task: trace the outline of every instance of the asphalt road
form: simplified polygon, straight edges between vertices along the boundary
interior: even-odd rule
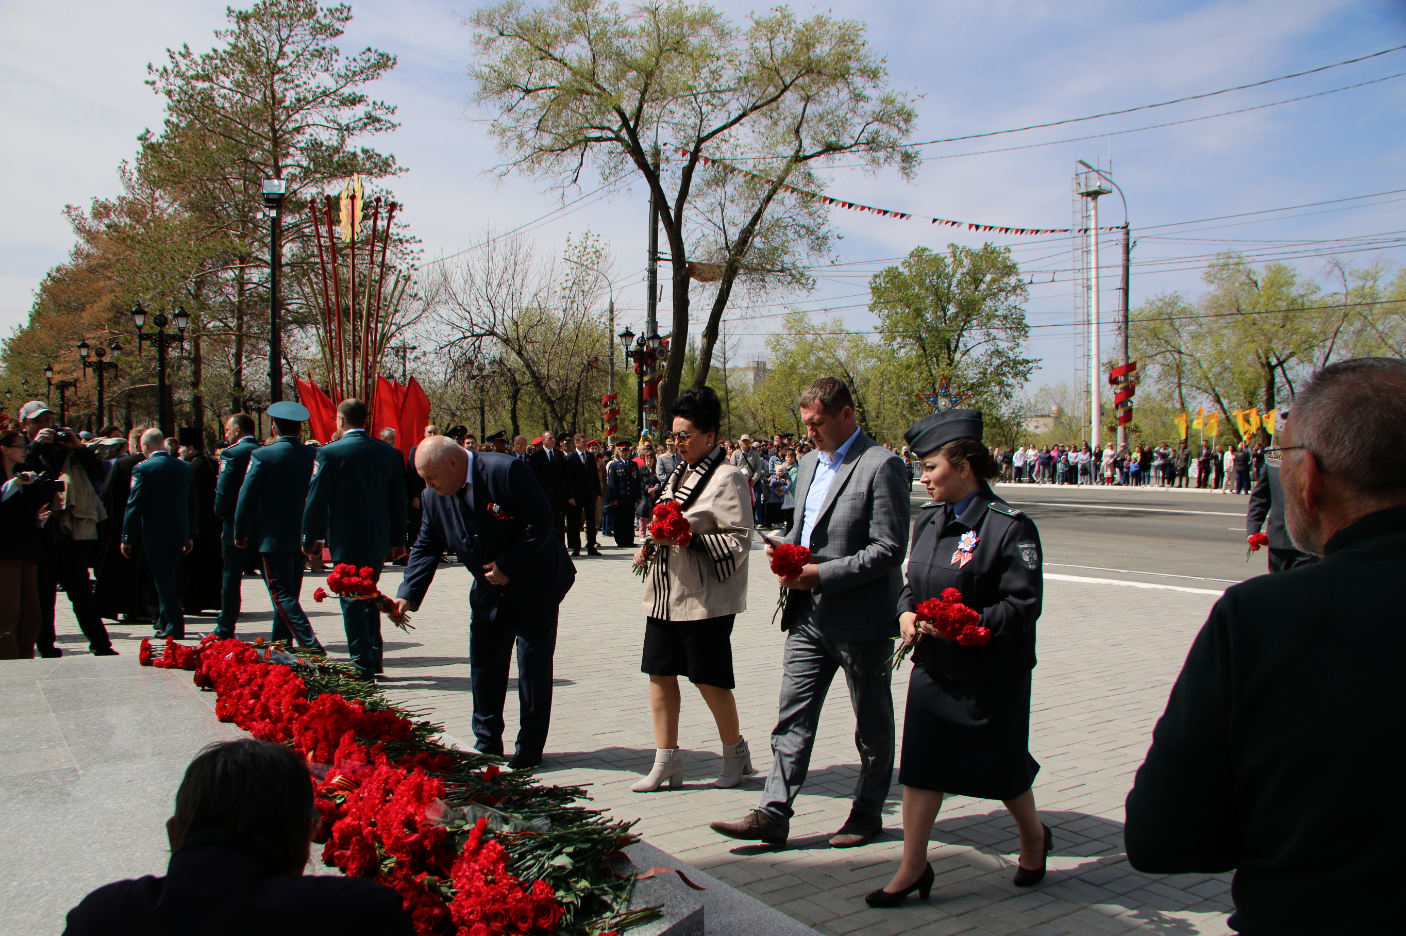
[[[1246,559],[1245,528],[1246,495],[1153,488],[1116,488],[1059,485],[999,484],[995,490],[1003,498],[1029,515],[1037,523],[1044,549],[1047,577],[1067,576],[1073,579],[1104,579],[1160,585],[1169,589],[1223,590],[1227,586],[1267,571],[1263,552]],[[914,484],[914,505],[926,502],[926,491]]]

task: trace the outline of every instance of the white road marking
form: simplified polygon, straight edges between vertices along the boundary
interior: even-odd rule
[[[1184,579],[1195,581],[1214,582],[1228,584],[1238,584],[1239,580],[1227,580],[1215,578],[1167,573],[1104,567],[1095,567],[1046,561],[1046,567],[1055,566],[1059,567],[1092,571],[1104,571],[1135,575],[1143,575]]]
[[[1244,513],[1230,512],[1215,512],[1173,508],[1153,507],[1141,507],[1118,505],[1109,505],[1067,502],[1034,502],[1010,500],[1009,503],[1016,506],[1042,506],[1070,508],[1093,509],[1183,514],[1209,516],[1244,517]]]
[[[1218,596],[1224,594],[1222,589],[1210,589],[1155,583],[1148,583],[1117,579],[1076,576],[1053,573],[1046,573],[1043,579],[1056,581],[1086,584],[1097,584],[1121,586],[1157,590],[1164,590],[1182,593]]]

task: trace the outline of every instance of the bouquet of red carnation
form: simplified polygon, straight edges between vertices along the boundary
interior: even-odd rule
[[[649,562],[659,545],[655,540],[671,540],[680,547],[687,547],[692,537],[690,525],[676,501],[669,499],[658,504],[653,508],[651,521],[648,528],[648,538],[644,545],[646,561],[644,565],[634,566],[632,570],[641,578],[646,575]]]
[[[390,598],[379,591],[375,578],[375,570],[370,567],[359,567],[346,563],[338,563],[327,577],[325,590],[320,587],[313,594],[314,601],[319,602],[325,600],[329,593],[350,600],[370,600],[396,626],[404,630],[413,629],[409,614],[398,612],[394,603]]]
[[[813,558],[809,547],[791,544],[782,544],[774,547],[771,560],[771,570],[783,581],[797,578],[811,562]],[[775,624],[777,616],[783,610],[791,589],[781,585],[777,606],[771,623]]]
[[[1248,536],[1247,541],[1248,546],[1246,556],[1246,561],[1248,561],[1250,554],[1257,551],[1268,544],[1269,538],[1267,534],[1263,532],[1257,532]]]
[[[927,624],[940,636],[953,641],[962,646],[983,646],[991,641],[991,633],[989,629],[979,624],[980,613],[964,604],[960,590],[953,588],[943,589],[939,597],[928,599],[920,603],[915,610],[919,628],[911,644],[899,636],[889,664],[890,671],[896,670],[925,634],[922,625]]]

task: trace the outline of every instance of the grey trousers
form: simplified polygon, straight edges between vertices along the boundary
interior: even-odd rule
[[[855,740],[860,759],[860,773],[854,792],[854,812],[879,817],[891,786],[896,742],[891,680],[886,663],[893,646],[890,640],[852,642],[828,640],[810,620],[792,626],[785,643],[778,721],[771,738],[773,759],[759,808],[778,821],[786,824],[793,813],[792,805],[806,778],[822,706],[836,670],[844,670],[856,719]]]

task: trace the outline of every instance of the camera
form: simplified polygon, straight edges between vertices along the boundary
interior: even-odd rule
[[[27,488],[43,499],[47,500],[65,491],[65,483],[63,479],[51,477],[45,474],[33,476]]]
[[[74,440],[76,437],[72,430],[68,428],[59,428],[55,430],[55,437],[58,441],[67,442]]]

